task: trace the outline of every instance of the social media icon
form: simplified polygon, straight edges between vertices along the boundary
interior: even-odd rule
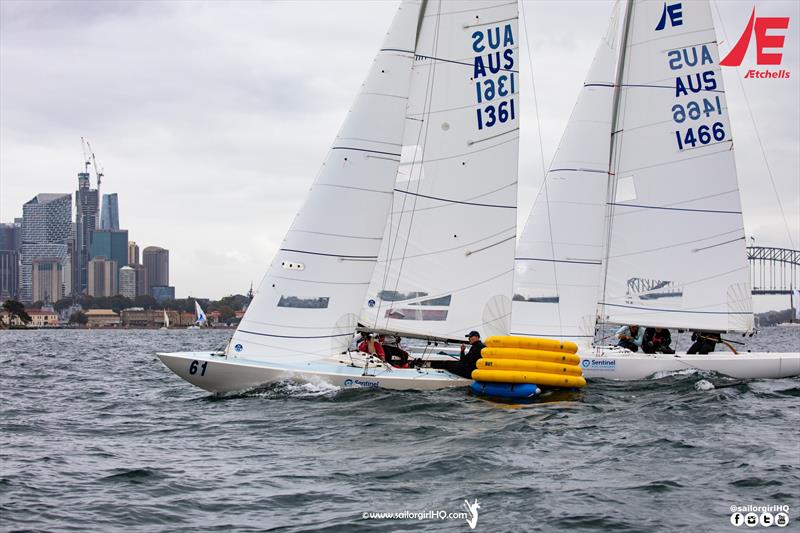
[[[774,521],[773,515],[771,513],[765,512],[760,515],[760,525],[764,527],[769,527],[773,525]]]
[[[754,527],[759,524],[759,519],[758,514],[750,512],[752,513],[747,513],[745,516],[745,524],[749,527]]]
[[[736,512],[731,515],[730,520],[732,525],[738,527],[742,525],[744,521],[744,516],[742,513]]]
[[[776,526],[781,527],[786,527],[789,522],[789,517],[787,513],[781,512],[774,515],[774,522]]]

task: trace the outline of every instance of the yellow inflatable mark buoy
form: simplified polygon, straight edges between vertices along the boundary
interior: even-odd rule
[[[512,348],[532,350],[539,350],[559,352],[563,352],[573,354],[577,352],[578,346],[574,342],[540,338],[513,336],[493,336],[486,339],[485,343],[487,347],[494,348]]]
[[[477,368],[489,370],[508,370],[547,373],[557,375],[582,375],[582,371],[580,366],[568,364],[561,364],[549,362],[536,361],[513,359],[496,359],[482,358],[477,361]]]
[[[583,388],[586,384],[586,380],[582,376],[572,375],[559,375],[537,372],[497,370],[477,369],[472,372],[471,379],[481,382],[510,383],[529,383],[541,386],[568,388]]]
[[[481,350],[481,355],[483,358],[496,359],[513,359],[531,361],[537,361],[575,365],[580,365],[580,357],[572,353],[558,352],[540,350],[513,348],[488,347]]]

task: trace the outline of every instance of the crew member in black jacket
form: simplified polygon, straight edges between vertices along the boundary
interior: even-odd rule
[[[481,341],[479,332],[474,330],[469,332],[466,336],[470,345],[468,352],[466,349],[465,344],[462,343],[460,349],[460,365],[461,367],[460,372],[455,372],[466,378],[471,378],[472,371],[476,369],[478,359],[481,359],[481,351],[486,345]]]

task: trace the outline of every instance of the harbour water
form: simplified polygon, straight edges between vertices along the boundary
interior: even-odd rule
[[[0,331],[0,528],[4,531],[470,531],[466,520],[438,513],[465,513],[464,500],[481,503],[475,531],[732,531],[730,506],[789,505],[790,531],[800,522],[800,379],[738,380],[712,374],[685,373],[637,382],[594,381],[581,393],[568,393],[526,406],[497,404],[471,396],[466,391],[396,392],[282,384],[218,399],[182,381],[160,364],[154,352],[210,348],[225,342],[231,331],[141,330],[119,331]],[[800,346],[800,328],[768,328],[747,342],[752,349],[797,350]],[[406,519],[364,518],[365,513],[407,513]]]

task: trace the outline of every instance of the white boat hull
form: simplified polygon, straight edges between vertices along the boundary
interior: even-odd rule
[[[431,369],[404,369],[373,365],[365,371],[363,367],[345,364],[334,359],[292,365],[241,359],[213,352],[157,353],[160,360],[177,375],[192,384],[213,393],[221,393],[241,391],[283,380],[288,380],[304,383],[325,383],[343,388],[383,388],[397,390],[431,390],[467,386],[473,382],[443,370]]]
[[[610,348],[591,354],[580,354],[583,374],[587,379],[638,380],[667,373],[688,370],[694,370],[714,372],[735,378],[752,379],[770,379],[791,377],[800,375],[800,353],[759,353],[751,352],[736,354],[729,352],[716,352],[704,355],[680,353],[676,354],[650,354],[636,353]]]

